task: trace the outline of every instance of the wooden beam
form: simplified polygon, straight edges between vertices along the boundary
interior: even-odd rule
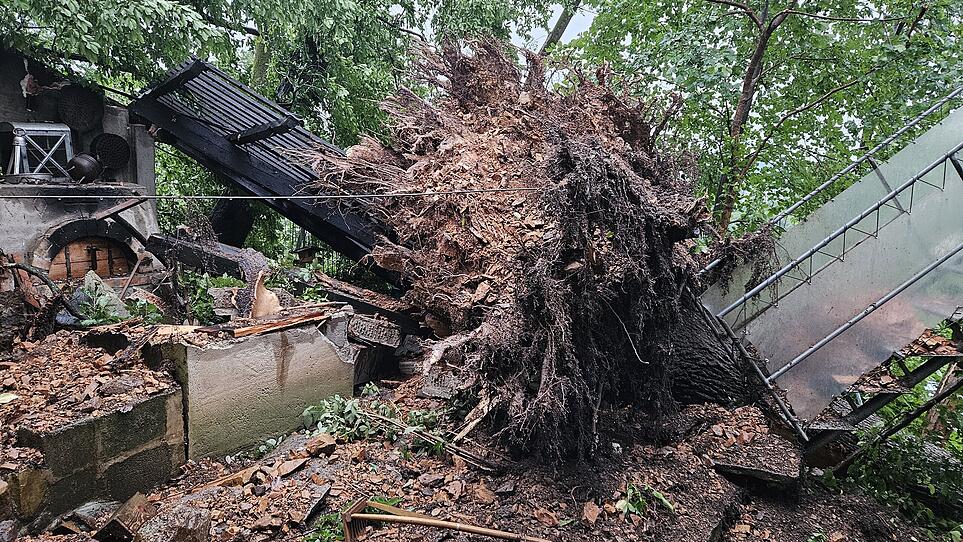
[[[168,255],[173,259],[191,268],[204,271],[217,276],[224,274],[240,279],[244,279],[239,262],[241,258],[236,248],[220,244],[216,249],[189,241],[159,234],[152,234],[145,244],[147,250],[163,260]]]
[[[156,98],[171,92],[202,73],[208,69],[208,65],[204,62],[196,58],[174,73],[166,81],[150,90],[144,95]]]
[[[91,215],[91,218],[98,220],[102,220],[110,217],[148,201],[148,198],[142,197],[133,197],[130,199],[121,201],[121,202],[113,206],[96,212]]]
[[[228,140],[238,145],[242,145],[262,140],[272,136],[285,133],[301,125],[300,121],[291,115],[284,118],[276,120],[232,133],[227,136]]]
[[[268,333],[311,324],[316,324],[328,319],[331,313],[330,311],[318,311],[290,317],[279,320],[275,320],[245,327],[236,328],[232,330],[233,336],[237,338],[258,334]]]

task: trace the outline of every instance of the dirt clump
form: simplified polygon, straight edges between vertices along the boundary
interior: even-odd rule
[[[660,418],[675,408],[671,388],[674,336],[681,325],[680,303],[697,267],[683,245],[709,217],[703,201],[692,196],[690,162],[684,157],[656,149],[666,118],[682,104],[673,100],[667,106],[637,101],[611,89],[602,70],[590,77],[576,72],[565,93],[548,89],[541,58],[529,54],[522,69],[512,51],[489,41],[465,46],[452,45],[422,55],[418,68],[432,100],[405,89],[383,104],[392,122],[388,145],[369,138],[343,156],[323,151],[314,159],[321,178],[315,190],[328,194],[375,195],[347,200],[343,204],[378,221],[393,233],[372,251],[378,266],[397,272],[409,287],[404,299],[426,311],[437,335],[448,338],[426,366],[443,358],[459,360],[496,401],[490,416],[498,436],[516,452],[534,452],[549,460],[587,457],[596,449],[599,412],[608,405],[633,404],[658,428]]]

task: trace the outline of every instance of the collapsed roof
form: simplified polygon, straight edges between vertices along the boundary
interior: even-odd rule
[[[291,196],[299,194],[303,188],[317,180],[317,176],[299,157],[323,147],[336,152],[344,152],[304,128],[295,115],[206,62],[194,59],[172,70],[164,80],[146,92],[131,104],[130,110],[161,129],[166,141],[216,174],[218,178],[249,194],[265,197],[264,202],[347,257],[359,260],[370,252],[378,234],[378,227],[362,217],[339,210],[330,200],[300,199],[269,199],[273,196]]]

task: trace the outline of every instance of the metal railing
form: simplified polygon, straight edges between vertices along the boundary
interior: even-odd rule
[[[963,149],[963,142],[961,142],[855,217],[850,220],[801,255],[795,258],[733,302],[716,315],[721,319],[738,308],[745,307],[750,300],[757,299],[764,290],[774,285],[784,277],[798,281],[786,290],[777,289],[752,317],[757,316],[804,284],[810,284],[813,277],[837,261],[842,261],[847,253],[863,242],[871,238],[877,238],[881,229],[901,216],[912,212],[916,184],[922,183],[943,191],[946,185],[946,175],[943,176],[942,185],[937,185],[923,180],[924,176],[948,161],[952,164],[958,175],[963,179],[963,167],[954,155]],[[905,205],[895,205],[890,203],[905,192],[909,192],[909,202]],[[885,206],[896,211],[896,215],[884,222],[881,217],[881,211]],[[874,227],[862,229],[856,227],[870,216],[875,216]],[[837,239],[841,239],[841,245],[838,249],[838,254],[825,251],[830,244]],[[825,264],[815,268],[814,258],[817,254],[830,258]],[[742,327],[751,319],[744,318],[735,327]],[[853,231],[858,237],[855,241],[846,237]],[[794,270],[799,272],[799,276],[789,275]]]
[[[955,89],[908,122],[902,127],[841,170],[803,197],[768,221],[766,225],[779,225],[794,212],[823,192],[864,163],[871,160],[878,152],[887,147],[932,114],[937,111],[950,101],[963,93],[963,85]],[[698,275],[702,275],[716,267],[721,262],[722,258],[716,258],[699,271]]]
[[[924,277],[948,260],[963,250],[963,243],[960,243],[946,254],[934,261],[892,290],[868,306],[862,311],[852,318],[838,327],[767,377],[767,381],[771,383],[802,362],[837,337],[855,325]]]

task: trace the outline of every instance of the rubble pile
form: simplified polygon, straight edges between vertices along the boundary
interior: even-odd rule
[[[41,434],[86,418],[98,417],[111,412],[122,411],[151,397],[163,393],[176,386],[172,376],[166,371],[154,371],[143,363],[138,353],[129,359],[85,343],[83,334],[62,330],[38,342],[18,342],[9,356],[0,364],[3,368],[0,395],[3,399],[0,403],[0,462],[5,470],[14,470],[22,464],[38,464],[43,461],[40,452],[34,449],[18,446],[17,432],[26,430]]]
[[[843,540],[866,541],[923,539],[921,533],[885,514],[879,505],[861,497],[829,492],[814,484],[773,496],[746,491],[722,475],[713,458],[737,448],[749,462],[761,463],[772,458],[762,447],[742,445],[774,438],[758,409],[745,408],[735,412],[708,406],[688,409],[668,420],[679,432],[677,440],[660,446],[636,443],[629,437],[617,437],[619,444],[600,451],[590,475],[585,469],[560,470],[507,463],[498,471],[482,472],[455,455],[416,452],[404,435],[395,440],[372,438],[357,440],[325,434],[299,432],[288,437],[262,458],[240,456],[187,463],[178,479],[144,497],[151,516],[133,527],[138,541],[169,540],[151,532],[168,533],[162,527],[195,518],[177,540],[339,540],[342,512],[360,499],[377,500],[436,519],[486,527],[554,541],[798,540],[804,542],[815,533],[845,533]],[[68,536],[48,534],[36,539],[50,541],[89,540],[108,523],[111,513],[93,515],[82,509],[64,516],[51,533],[73,533]],[[376,400],[395,405],[403,416],[413,411],[443,411],[443,402],[416,396],[416,379],[361,401],[369,409]],[[365,533],[365,540],[445,540],[454,533],[426,526],[372,525]],[[627,435],[639,430],[637,423],[625,426]],[[797,506],[791,501],[797,496],[806,506]],[[114,512],[121,503],[112,503],[107,508]],[[836,508],[853,505],[853,510]]]
[[[399,274],[410,287],[404,299],[428,312],[434,332],[443,338],[426,362],[426,371],[437,361],[466,355],[464,382],[475,377],[497,397],[490,416],[500,437],[517,451],[537,451],[544,459],[585,458],[596,448],[600,408],[632,402],[653,421],[674,408],[670,389],[681,358],[673,343],[687,341],[699,313],[681,314],[688,302],[687,290],[696,269],[685,243],[709,217],[703,202],[693,197],[688,160],[656,149],[658,134],[681,103],[660,104],[639,102],[610,90],[603,70],[591,77],[580,73],[569,92],[561,93],[546,89],[542,59],[529,54],[524,70],[500,44],[482,42],[466,47],[451,45],[437,53],[425,52],[419,65],[423,79],[437,94],[430,103],[406,89],[383,104],[393,123],[388,146],[369,138],[343,156],[321,150],[315,164],[322,177],[316,189],[325,193],[370,194],[422,194],[417,197],[374,197],[345,200],[348,207],[383,223],[394,236],[383,239],[371,255],[376,264]],[[715,353],[721,375],[739,379],[730,353]],[[744,382],[717,395],[724,403],[744,393]],[[726,350],[712,337],[701,342],[710,350]]]

